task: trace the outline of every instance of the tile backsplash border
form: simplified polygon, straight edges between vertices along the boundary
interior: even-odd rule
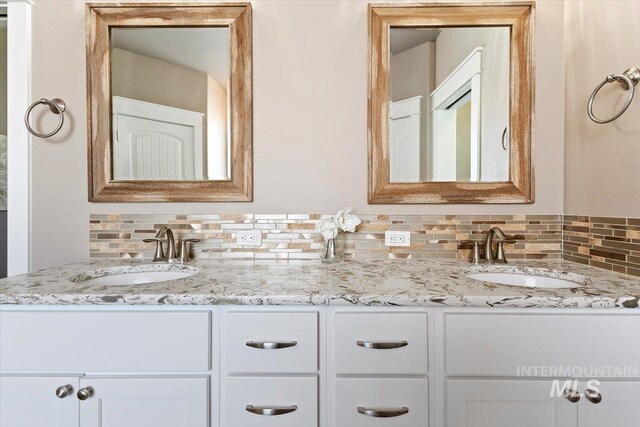
[[[607,217],[576,215],[563,215],[563,258],[570,261],[640,277],[640,218]]]
[[[203,240],[193,248],[192,256],[197,259],[230,259],[268,265],[291,264],[318,261],[323,239],[315,230],[315,224],[323,214],[209,214],[205,215],[175,214],[90,214],[90,259],[152,259],[153,245],[142,243],[143,239],[152,237],[160,226],[168,224],[174,231],[177,238],[199,238]],[[483,234],[493,225],[497,225],[518,241],[507,250],[510,259],[562,259],[562,215],[377,215],[357,214],[363,221],[354,233],[342,234],[346,259],[427,259],[431,258],[468,259],[471,253],[468,248],[459,248],[458,241],[466,239],[483,239]],[[410,247],[384,247],[384,234],[386,230],[411,231],[411,243]],[[241,246],[236,244],[236,231],[258,228],[262,233],[262,246]]]

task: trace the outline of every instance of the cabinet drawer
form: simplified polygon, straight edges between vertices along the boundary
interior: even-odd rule
[[[427,313],[337,313],[335,317],[335,343],[336,373],[343,374],[424,374],[428,372],[427,332]]]
[[[318,312],[261,313],[239,312],[229,312],[227,316],[227,370],[231,373],[315,373],[318,369]]]
[[[419,379],[393,378],[378,379],[362,378],[337,378],[336,385],[335,407],[336,411],[336,427],[358,427],[381,426],[396,427],[417,426],[424,427],[428,426],[428,380],[424,378]]]
[[[223,424],[227,427],[303,427],[312,427],[318,425],[318,385],[316,376],[308,377],[231,377],[227,379],[227,385],[225,409],[227,422]],[[270,415],[270,411],[276,413]]]
[[[10,311],[0,313],[0,371],[7,371],[134,372],[203,372],[209,370],[210,338],[210,316],[208,312],[175,312],[85,311]]]
[[[477,314],[449,313],[445,316],[445,371],[451,375],[477,375],[568,376],[550,368],[569,368],[575,367],[588,368],[617,367],[640,369],[640,315],[523,314]],[[598,372],[600,377],[608,375]]]

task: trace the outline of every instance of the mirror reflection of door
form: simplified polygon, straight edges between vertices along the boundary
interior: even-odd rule
[[[114,180],[228,180],[230,176],[230,159],[228,123],[229,49],[229,28],[115,28],[111,30],[112,70],[112,172]]]
[[[389,160],[391,182],[424,182],[431,181],[450,182],[509,181],[509,160],[508,141],[503,141],[503,132],[509,125],[509,103],[510,31],[508,27],[467,27],[463,28],[392,28],[390,47],[390,135]]]

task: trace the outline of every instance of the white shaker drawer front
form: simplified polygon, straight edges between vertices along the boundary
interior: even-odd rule
[[[335,347],[336,373],[341,374],[424,374],[428,372],[427,331],[427,313],[337,313],[335,317]]]
[[[314,373],[318,371],[318,312],[251,313],[247,312],[229,312],[227,316],[227,371],[231,373]]]
[[[313,427],[318,425],[318,385],[316,376],[304,377],[231,377],[227,379],[226,404],[226,420],[225,427]]]
[[[572,375],[559,373],[554,368],[564,368],[579,367],[591,371],[597,369],[598,377],[617,375],[613,370],[601,372],[603,367],[618,367],[640,370],[640,315],[525,314],[475,314],[451,313],[445,315],[445,369],[449,375],[494,375],[545,376]]]
[[[194,312],[68,311],[8,311],[0,313],[0,370],[4,371],[131,372],[202,372],[210,370],[210,314],[206,312]]]
[[[372,426],[399,427],[428,427],[428,380],[424,378],[386,378],[382,379],[360,378],[337,378],[336,383],[335,408],[336,412],[336,427],[368,427]]]

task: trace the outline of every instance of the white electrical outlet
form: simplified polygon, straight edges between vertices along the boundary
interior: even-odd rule
[[[385,246],[394,246],[405,247],[410,246],[410,231],[385,231]]]
[[[236,232],[237,240],[237,245],[248,246],[260,246],[262,243],[262,237],[261,230],[240,230]]]

